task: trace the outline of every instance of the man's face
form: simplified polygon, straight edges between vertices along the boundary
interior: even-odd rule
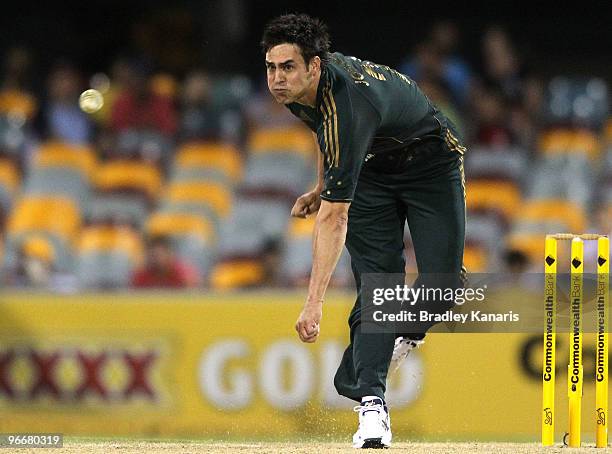
[[[284,104],[292,103],[298,100],[304,96],[313,79],[313,72],[309,70],[301,54],[299,47],[294,44],[285,43],[272,47],[266,54],[267,80],[269,90],[277,102]]]

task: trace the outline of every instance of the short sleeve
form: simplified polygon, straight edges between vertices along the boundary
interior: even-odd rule
[[[348,202],[352,201],[361,169],[367,152],[372,142],[380,121],[380,116],[372,104],[361,94],[355,91],[351,93],[346,84],[334,89],[328,86],[323,90],[320,108],[322,114],[323,122],[317,133],[321,150],[324,158],[324,187],[321,193],[321,198],[331,202]]]

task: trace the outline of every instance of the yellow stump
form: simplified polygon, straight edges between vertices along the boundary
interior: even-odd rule
[[[582,238],[573,238],[571,245],[571,253],[570,316],[570,349],[569,354],[568,377],[569,419],[569,439],[568,443],[570,447],[580,447],[581,441],[581,410],[583,386],[582,341],[582,320],[584,251]]]
[[[556,307],[557,301],[556,297],[557,265],[557,240],[551,237],[547,237],[545,244],[545,255],[544,259],[545,275],[544,310],[543,371],[543,390],[542,413],[542,446],[552,446],[554,443],[555,395],[555,385],[556,321]]]
[[[597,329],[596,364],[596,403],[596,447],[607,447],[608,441],[608,315],[609,293],[609,239],[601,236],[598,240],[597,293],[596,291],[597,301]]]

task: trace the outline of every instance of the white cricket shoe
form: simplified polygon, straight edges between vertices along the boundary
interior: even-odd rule
[[[359,426],[357,431],[353,437],[353,448],[388,448],[391,444],[392,435],[391,431],[390,418],[386,407],[381,398],[375,398],[362,402],[362,404],[354,407],[354,411],[359,413]]]
[[[391,373],[395,372],[399,368],[401,364],[410,353],[413,350],[419,347],[424,344],[425,340],[415,340],[404,337],[399,337],[395,339],[395,343],[389,369]]]

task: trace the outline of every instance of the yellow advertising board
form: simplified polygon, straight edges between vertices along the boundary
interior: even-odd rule
[[[162,293],[57,296],[22,294],[0,294],[0,432],[58,432],[87,435],[170,436],[233,438],[347,437],[355,430],[356,420],[351,401],[337,396],[331,380],[348,338],[346,318],[353,302],[350,294],[334,294],[325,303],[321,337],[315,344],[301,344],[293,330],[304,294],[257,292],[221,295]],[[523,334],[430,334],[425,343],[393,377],[388,392],[394,435],[400,439],[538,439],[540,429],[542,337]],[[590,415],[594,397],[592,373],[595,355],[592,340],[585,340],[585,415],[583,425],[586,440],[594,430]],[[559,411],[560,418],[556,425],[559,438],[567,425],[565,412]],[[558,379],[563,380],[565,355],[558,354]],[[559,339],[559,352],[567,347],[567,340]],[[565,404],[558,389],[557,408]]]

